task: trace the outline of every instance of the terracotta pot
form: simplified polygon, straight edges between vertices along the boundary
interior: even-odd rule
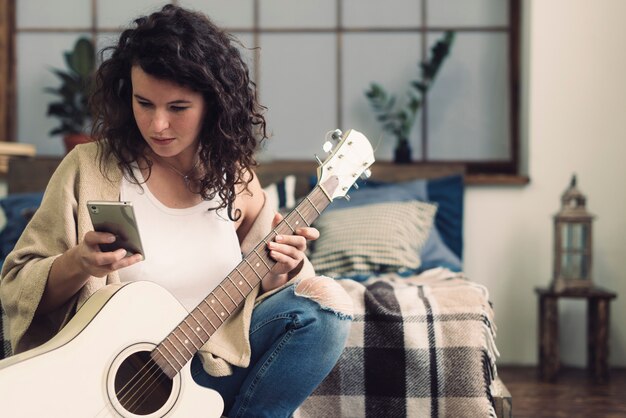
[[[66,153],[69,153],[76,145],[91,142],[94,140],[90,136],[83,133],[73,133],[71,134],[67,134],[63,137],[65,146]]]

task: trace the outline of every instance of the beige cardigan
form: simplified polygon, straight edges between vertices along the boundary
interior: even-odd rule
[[[97,144],[93,143],[77,147],[65,157],[52,177],[44,195],[41,205],[32,218],[13,250],[6,258],[0,278],[0,300],[9,320],[9,333],[14,352],[19,353],[43,344],[56,334],[67,322],[88,297],[106,284],[121,282],[118,275],[114,273],[102,278],[91,277],[82,289],[63,306],[54,312],[46,315],[34,315],[44,290],[50,269],[56,257],[77,244],[92,227],[86,205],[87,200],[119,200],[122,174],[115,161],[111,160],[105,164],[106,180],[99,169]],[[200,350],[204,366],[208,373],[215,376],[224,376],[232,373],[231,366],[248,367],[250,359],[249,328],[250,320],[255,303],[279,290],[275,290],[258,297],[258,287],[246,299],[242,307],[229,318]],[[247,254],[270,232],[274,210],[265,204],[241,245],[243,254]],[[287,285],[301,278],[315,276],[310,261],[306,260],[301,270]]]

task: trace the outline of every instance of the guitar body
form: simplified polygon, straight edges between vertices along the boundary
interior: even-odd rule
[[[149,357],[150,352],[189,314],[176,299],[158,285],[148,282],[135,282],[123,285],[109,285],[93,294],[62,331],[46,344],[0,362],[0,406],[3,416],[31,418],[36,417],[125,417],[221,417],[223,402],[218,392],[196,385],[191,376],[188,362],[172,380],[165,376]]]

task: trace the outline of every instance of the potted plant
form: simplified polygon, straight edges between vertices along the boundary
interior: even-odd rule
[[[417,113],[421,107],[423,97],[433,83],[438,72],[449,53],[454,39],[455,33],[451,31],[446,31],[438,42],[431,48],[431,58],[420,63],[420,79],[411,81],[404,103],[399,103],[394,95],[389,94],[384,87],[377,83],[373,82],[365,93],[378,119],[382,124],[383,130],[393,135],[397,141],[393,159],[397,163],[411,163],[411,149],[409,143],[410,132],[415,122]]]
[[[68,70],[54,69],[50,70],[61,79],[61,85],[55,88],[49,87],[44,90],[57,96],[57,100],[50,103],[46,115],[58,118],[61,124],[50,131],[50,135],[63,134],[67,153],[77,144],[92,140],[86,133],[91,121],[91,116],[88,104],[88,99],[95,67],[95,51],[92,41],[82,36],[76,41],[73,50],[64,52],[64,57]]]

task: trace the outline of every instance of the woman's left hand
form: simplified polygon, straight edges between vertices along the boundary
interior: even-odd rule
[[[267,244],[270,251],[270,255],[276,262],[272,269],[267,277],[263,279],[261,286],[261,291],[265,292],[281,286],[300,270],[304,259],[307,246],[307,240],[316,240],[319,236],[319,232],[316,228],[310,227],[297,228],[294,235],[277,235],[274,241]],[[282,221],[283,217],[277,213],[272,222],[272,228],[274,228]]]

